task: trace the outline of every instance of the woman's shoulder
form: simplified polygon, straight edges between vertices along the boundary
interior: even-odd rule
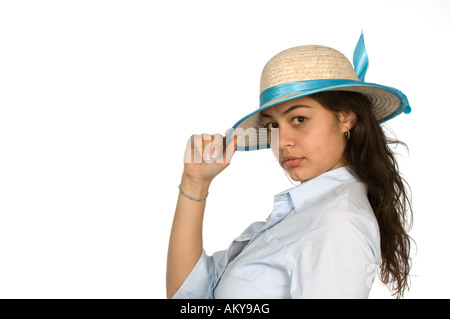
[[[353,182],[354,181],[341,184],[314,204],[305,209],[293,212],[281,223],[275,227],[271,231],[283,241],[287,245],[294,245],[307,242],[313,238],[329,236],[334,237],[343,234],[346,236],[358,236],[362,235],[368,237],[375,243],[379,240],[379,234],[377,221],[368,199],[366,189],[364,185],[357,181]]]
[[[358,181],[344,183],[336,188],[321,201],[319,209],[322,213],[322,214],[327,216],[330,214],[334,215],[338,214],[354,216],[352,214],[362,215],[375,218],[372,208],[369,201],[365,185]]]
[[[366,195],[365,188],[357,183],[347,183],[342,185],[331,194],[327,195],[321,202],[319,206],[313,208],[308,212],[304,212],[309,214],[308,218],[303,220],[304,224],[300,225],[300,218],[297,223],[293,222],[297,226],[292,226],[291,230],[298,227],[303,230],[297,235],[297,239],[290,242],[291,252],[297,254],[303,251],[308,251],[314,247],[327,243],[333,247],[358,245],[372,252],[375,256],[379,256],[380,237],[378,225],[377,221]],[[301,211],[298,217],[302,215]]]
[[[314,215],[311,225],[313,229],[321,228],[329,232],[361,232],[371,237],[378,238],[378,226],[376,218],[367,196],[367,188],[361,183],[357,181],[343,184],[338,187],[321,202],[321,207],[319,207]]]

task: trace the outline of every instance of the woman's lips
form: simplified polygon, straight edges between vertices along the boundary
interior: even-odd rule
[[[285,167],[290,168],[297,166],[305,159],[303,158],[299,158],[287,157],[289,158],[284,158],[283,160]]]

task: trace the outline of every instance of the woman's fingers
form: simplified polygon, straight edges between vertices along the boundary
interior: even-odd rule
[[[224,137],[220,134],[216,134],[212,136],[207,136],[208,140],[206,141],[206,145],[203,152],[203,157],[206,163],[223,163],[225,162],[224,153],[225,149],[224,144]]]
[[[209,134],[202,134],[203,148],[202,156],[204,161],[207,163],[212,163],[213,161],[211,158],[212,153],[214,146],[214,137]]]
[[[236,148],[236,138],[233,143],[229,143],[226,147],[225,140],[226,138],[220,134],[211,135],[209,134],[195,134],[197,135],[192,135],[188,142],[186,149],[184,161],[186,163],[230,163],[232,157]]]

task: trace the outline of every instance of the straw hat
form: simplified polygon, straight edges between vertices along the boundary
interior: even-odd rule
[[[267,132],[259,123],[259,112],[270,107],[286,101],[324,91],[351,91],[361,93],[369,97],[373,104],[373,113],[380,122],[386,121],[402,113],[409,113],[411,109],[406,96],[400,91],[394,88],[371,83],[365,83],[364,79],[368,66],[368,58],[365,48],[363,35],[362,34],[355,49],[353,58],[354,68],[347,58],[337,50],[327,47],[315,45],[300,46],[288,49],[279,53],[269,60],[262,72],[260,86],[260,107],[237,122],[232,128],[227,136],[229,142],[234,131],[239,136],[237,149],[243,151],[265,149],[269,147]]]

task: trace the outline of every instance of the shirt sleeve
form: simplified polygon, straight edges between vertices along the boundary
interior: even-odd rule
[[[314,221],[308,231],[298,244],[290,257],[289,264],[291,275],[291,298],[335,298],[364,299],[368,297],[374,277],[374,272],[378,267],[380,257],[378,227],[375,218],[369,213],[363,214],[359,211],[345,207],[333,206],[320,214]]]
[[[264,226],[264,222],[255,222],[248,227],[244,232],[231,243],[227,250],[224,250],[216,252],[211,256],[207,255],[203,248],[202,254],[197,263],[182,285],[173,296],[173,299],[214,299],[214,290],[225,268],[229,262],[239,254],[251,238],[256,233]]]
[[[213,299],[213,289],[219,277],[219,274],[225,261],[225,257],[226,251],[220,251],[213,254],[213,256],[208,256],[204,249],[197,263],[182,285],[177,291],[173,297],[173,299]]]

